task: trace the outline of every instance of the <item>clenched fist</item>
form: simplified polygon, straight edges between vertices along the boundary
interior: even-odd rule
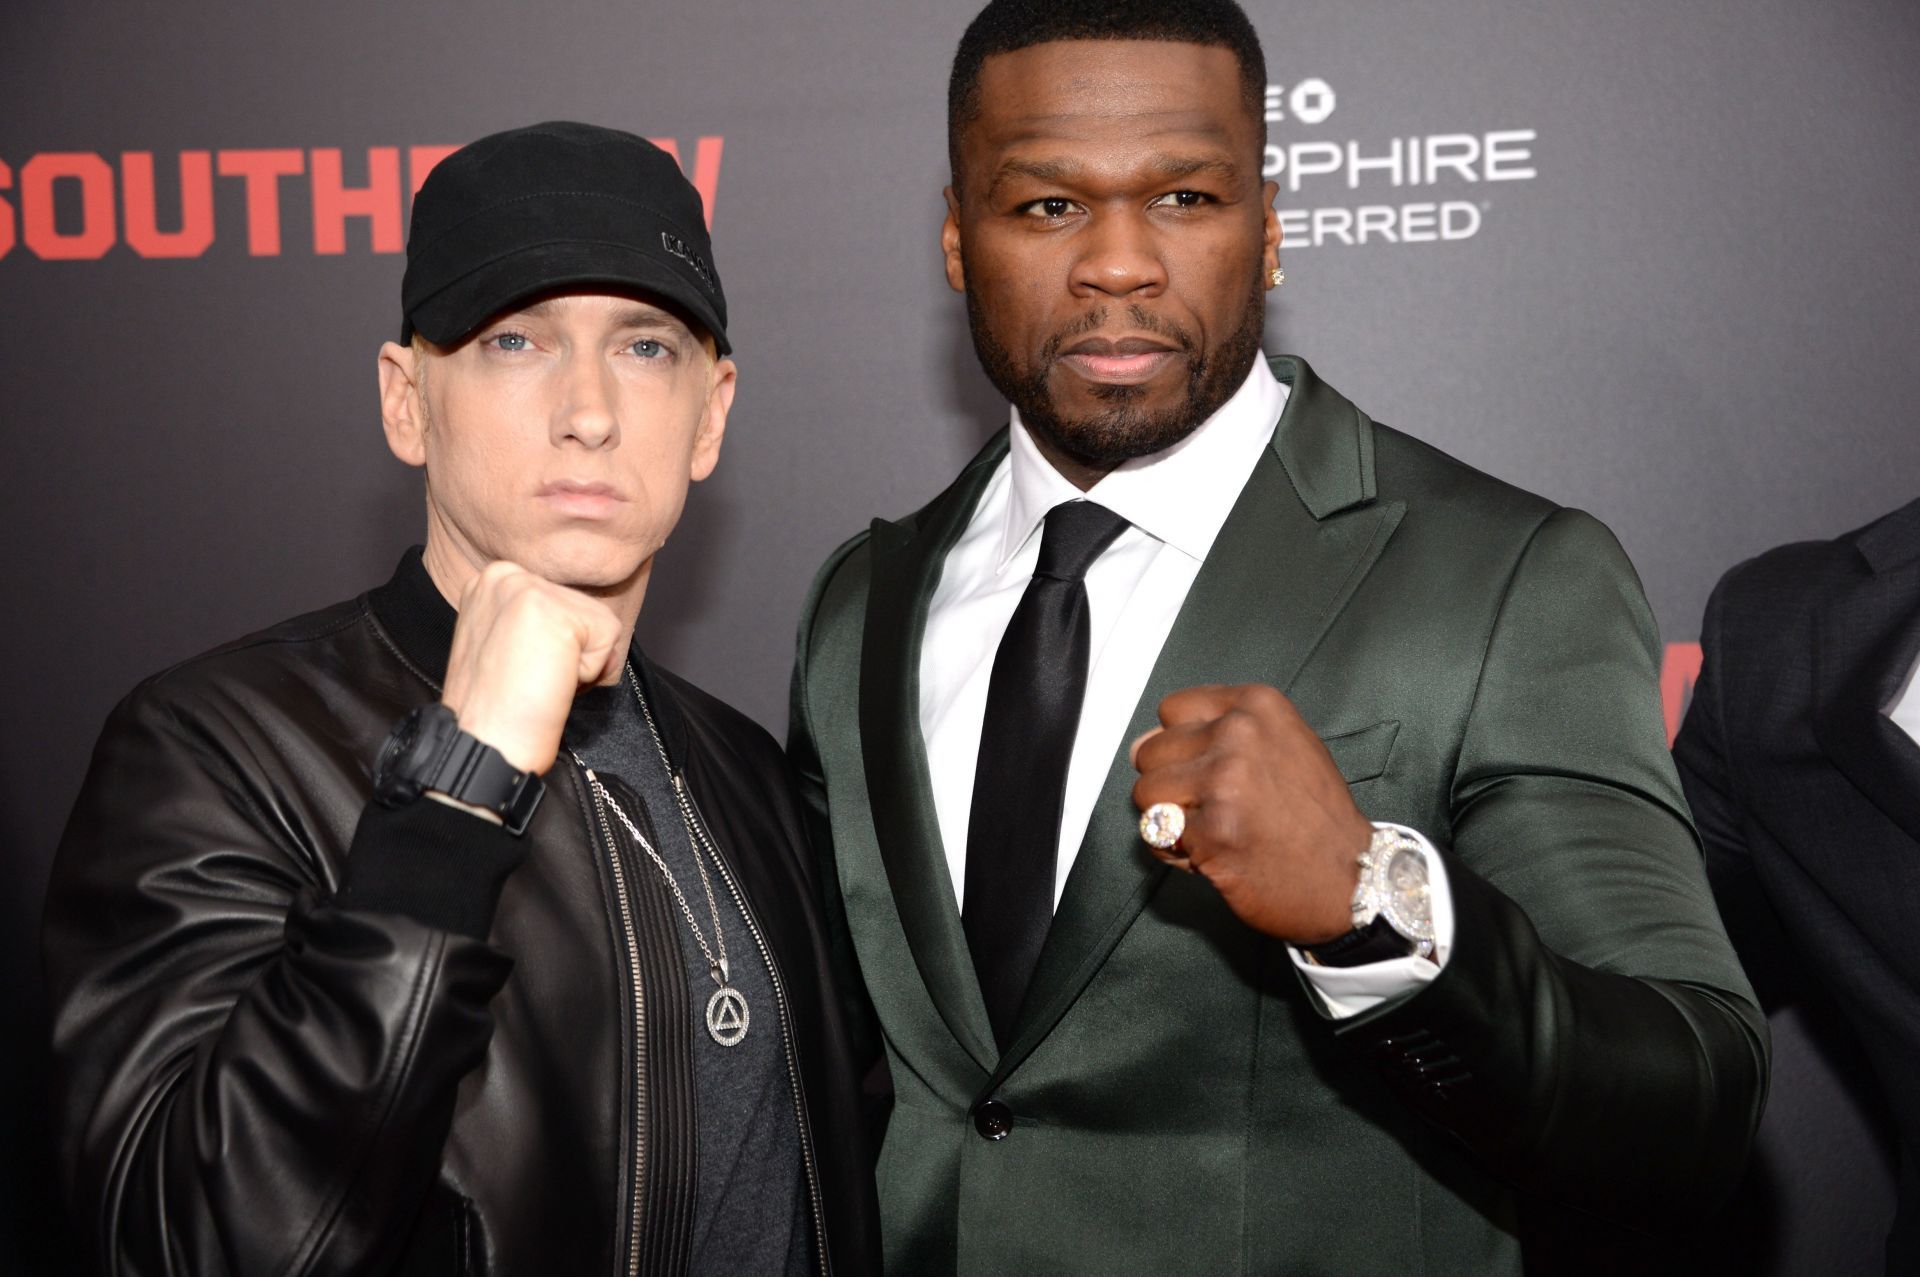
[[[1325,943],[1351,931],[1351,901],[1358,883],[1358,859],[1369,843],[1373,827],[1354,802],[1325,745],[1283,694],[1265,685],[1193,687],[1168,696],[1158,708],[1162,725],[1133,743],[1132,759],[1140,774],[1132,795],[1142,811],[1157,802],[1173,802],[1183,807],[1187,821],[1177,846],[1153,854],[1207,879],[1241,920],[1262,932],[1301,947]]]
[[[624,667],[626,628],[608,605],[579,591],[551,583],[514,564],[498,560],[486,566],[468,584],[460,601],[442,702],[456,714],[461,729],[499,751],[516,768],[544,774],[553,764],[574,696],[581,686],[617,683]]]

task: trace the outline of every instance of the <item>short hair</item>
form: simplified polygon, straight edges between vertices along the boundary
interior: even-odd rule
[[[1263,121],[1267,69],[1258,37],[1247,15],[1234,0],[991,0],[970,23],[957,48],[950,76],[948,102],[949,160],[956,188],[961,170],[959,136],[979,116],[980,72],[987,57],[1047,43],[1072,40],[1155,40],[1223,47],[1233,53],[1239,65],[1243,100],[1252,118]]]

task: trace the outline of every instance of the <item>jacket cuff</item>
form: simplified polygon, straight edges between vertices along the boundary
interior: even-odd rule
[[[524,841],[502,827],[448,805],[423,798],[397,809],[369,800],[356,827],[345,875],[335,901],[338,907],[401,914],[432,927],[486,940],[505,880],[525,856]]]
[[[1453,857],[1445,861],[1456,934],[1447,965],[1414,996],[1392,1000],[1335,1024],[1335,1033],[1387,1063],[1390,1081],[1412,1083],[1412,1088],[1436,1099],[1446,1084],[1464,1082],[1471,1076],[1464,1066],[1451,1070],[1434,1068],[1438,1060],[1483,1055],[1500,1022],[1514,1019],[1529,1008],[1538,976],[1534,959],[1542,955],[1536,934],[1520,907]],[[1454,1040],[1462,1048],[1456,1057],[1446,1044]]]

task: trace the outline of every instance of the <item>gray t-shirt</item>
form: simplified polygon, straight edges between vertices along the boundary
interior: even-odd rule
[[[778,1004],[763,955],[725,880],[710,859],[705,866],[725,938],[730,984],[748,1003],[748,1032],[734,1047],[723,1046],[708,1033],[708,1002],[719,986],[677,903],[672,907],[687,983],[693,1047],[698,1179],[696,1187],[691,1274],[807,1274],[814,1266],[803,1158]],[[707,897],[667,769],[642,713],[629,677],[616,687],[583,689],[576,697],[566,733],[567,745],[598,773],[615,776],[644,803],[645,811],[628,813],[664,861],[714,954],[718,954]],[[616,818],[609,822],[634,873],[659,875],[661,871]],[[725,848],[722,854],[746,854],[746,849]]]

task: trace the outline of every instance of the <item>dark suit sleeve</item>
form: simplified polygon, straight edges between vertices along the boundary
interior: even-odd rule
[[[1448,863],[1456,914],[1455,944],[1443,972],[1420,992],[1340,1024],[1338,1031],[1377,1060],[1404,1100],[1520,1188],[1628,1225],[1658,1227],[1719,1202],[1738,1179],[1760,1110],[1767,1070],[1767,1028],[1721,927],[1668,751],[1658,697],[1659,644],[1638,581],[1611,534],[1587,515],[1560,510],[1542,524],[1513,572],[1489,640],[1453,777]]]
[[[1703,621],[1701,640],[1703,661],[1687,714],[1673,747],[1673,756],[1703,844],[1709,876],[1717,884],[1749,875],[1751,863],[1735,781],[1735,765],[1727,733],[1721,653],[1721,614],[1728,581],[1723,581],[1711,594]]]
[[[1729,933],[1765,1008],[1812,994],[1796,948],[1755,872],[1747,804],[1742,794],[1742,760],[1737,751],[1738,731],[1729,721],[1728,690],[1737,677],[1731,667],[1726,620],[1730,597],[1739,594],[1745,565],[1728,573],[1710,596],[1702,626],[1703,662],[1689,709],[1673,747],[1675,761],[1703,843],[1707,872]]]
[[[493,1025],[488,1007],[511,964],[454,922],[486,932],[486,918],[467,907],[435,925],[397,910],[345,907],[327,895],[331,875],[290,797],[299,781],[268,758],[272,744],[235,724],[245,711],[149,687],[125,702],[110,719],[52,868],[43,935],[53,1027],[59,1155],[88,1269],[119,1274],[350,1274],[385,1270],[404,1249],[436,1177],[460,1079],[482,1060]],[[354,842],[375,864],[409,857],[446,863],[463,843],[471,876],[521,854],[486,843],[494,828],[440,804],[417,803],[402,813],[369,807]]]

